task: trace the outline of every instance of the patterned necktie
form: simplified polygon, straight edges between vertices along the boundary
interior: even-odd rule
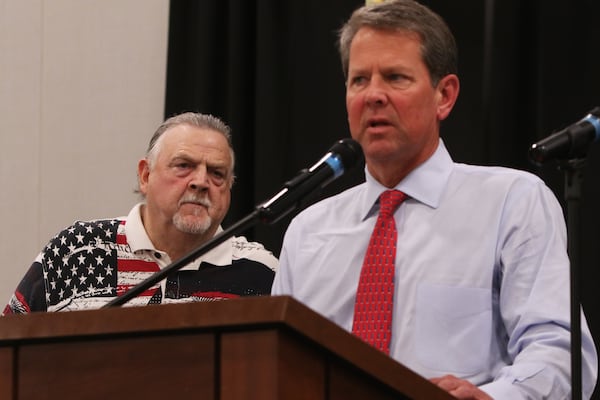
[[[398,190],[388,190],[380,195],[380,211],[366,253],[361,272],[357,291],[352,332],[366,342],[388,354],[391,336],[394,285],[394,278],[397,232],[393,215],[394,211],[407,196]]]

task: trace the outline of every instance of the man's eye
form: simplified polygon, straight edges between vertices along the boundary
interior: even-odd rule
[[[219,170],[212,170],[210,172],[212,176],[214,181],[219,184],[220,183],[224,182],[224,179],[225,181],[227,175],[226,172]]]
[[[176,175],[180,176],[187,175],[194,167],[195,166],[191,163],[187,162],[177,162],[173,164],[172,165],[172,169]]]
[[[407,75],[393,73],[386,76],[387,81],[392,84],[405,86],[406,85],[410,83],[410,79]]]
[[[192,167],[192,164],[188,162],[179,162],[175,164],[175,167],[179,169],[188,169]]]
[[[388,76],[388,80],[393,82],[396,81],[401,81],[406,79],[406,78],[404,75],[400,74],[393,73],[395,74],[389,74]]]
[[[362,76],[355,76],[350,78],[350,84],[353,86],[358,86],[363,85],[366,81],[367,80],[366,77]]]

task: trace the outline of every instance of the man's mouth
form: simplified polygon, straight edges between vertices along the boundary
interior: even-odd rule
[[[367,126],[368,128],[372,128],[385,127],[390,125],[390,124],[387,120],[381,119],[371,119],[367,121]]]
[[[205,206],[206,208],[206,205],[200,202],[186,201],[184,202],[182,202],[181,205],[192,205]]]

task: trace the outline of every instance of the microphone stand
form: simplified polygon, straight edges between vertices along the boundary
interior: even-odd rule
[[[261,208],[257,208],[250,214],[215,236],[183,257],[155,273],[120,296],[116,297],[102,307],[105,308],[122,305],[134,298],[163,279],[167,277],[170,273],[175,272],[196,259],[203,254],[211,250],[219,245],[229,238],[246,230],[255,225],[263,213]]]
[[[581,191],[583,179],[582,168],[586,160],[579,158],[561,161],[558,168],[564,171],[565,182],[564,194],[567,205],[567,218],[568,248],[570,263],[570,302],[571,328],[570,332],[571,336],[571,366],[572,400],[581,400],[582,396],[582,366],[580,292],[580,243],[579,239],[580,231],[580,209]]]

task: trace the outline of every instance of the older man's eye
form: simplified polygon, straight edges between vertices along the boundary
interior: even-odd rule
[[[210,169],[209,172],[214,182],[219,185],[223,183],[226,180],[227,176],[227,172],[223,170],[219,169]]]
[[[185,169],[189,168],[193,166],[193,163],[188,160],[184,158],[177,158],[172,160],[168,165],[172,168]]]
[[[195,168],[194,164],[187,161],[178,161],[171,164],[170,167],[174,173],[178,176],[184,176],[188,174]]]

